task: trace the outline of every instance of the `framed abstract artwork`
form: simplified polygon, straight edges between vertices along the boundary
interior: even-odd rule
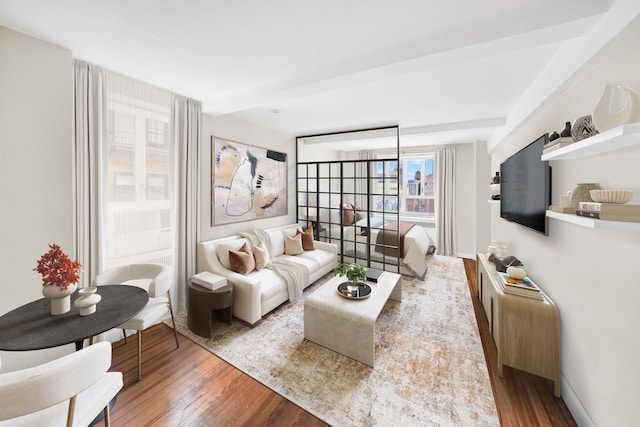
[[[263,148],[212,136],[211,141],[212,147],[212,225],[217,225],[242,221],[287,215],[287,154]]]

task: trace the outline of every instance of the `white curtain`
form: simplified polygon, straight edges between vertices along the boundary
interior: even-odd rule
[[[188,278],[195,273],[196,247],[199,235],[199,203],[201,108],[200,103],[80,61],[74,61],[75,77],[74,119],[75,123],[74,155],[75,159],[75,240],[77,257],[84,267],[83,284],[88,285],[98,272],[111,266],[132,263],[154,263],[172,265],[174,272],[173,296],[174,310],[185,310],[185,285]]]
[[[177,289],[172,294],[176,296],[174,303],[177,311],[186,311],[186,282],[196,271],[196,248],[200,235],[200,184],[201,134],[201,106],[200,102],[174,95],[173,100],[172,125],[174,137],[178,147],[175,165],[177,170],[176,174],[178,178],[176,192],[179,202],[176,214],[176,222],[174,253],[174,282]]]
[[[436,225],[438,237],[437,246],[438,255],[457,256],[455,245],[456,240],[455,219],[456,210],[455,207],[455,147],[451,146],[441,146],[436,149],[435,158],[437,179],[436,180]]]
[[[74,158],[73,184],[74,196],[74,231],[75,253],[76,258],[83,266],[83,271],[80,287],[88,286],[95,275],[100,272],[100,245],[101,239],[99,215],[101,159],[100,148],[103,140],[105,121],[105,112],[104,108],[105,88],[104,74],[101,69],[81,61],[74,61],[74,102],[73,106],[74,126],[73,154]]]

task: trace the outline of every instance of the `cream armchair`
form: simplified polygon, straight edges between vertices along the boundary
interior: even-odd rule
[[[122,374],[118,372],[107,372],[111,365],[111,344],[107,342],[100,342],[52,361],[33,367],[11,372],[0,374],[0,426],[88,426],[104,410],[105,426],[110,426],[109,411],[109,404],[123,386]]]
[[[142,357],[142,331],[147,328],[157,323],[169,312],[173,323],[174,334],[177,349],[179,345],[169,289],[171,285],[171,270],[169,266],[157,264],[128,264],[107,269],[93,278],[93,286],[121,284],[128,284],[138,286],[146,290],[149,294],[149,302],[140,312],[119,327],[124,330],[128,329],[137,331],[138,353],[138,381],[142,375],[141,363]]]

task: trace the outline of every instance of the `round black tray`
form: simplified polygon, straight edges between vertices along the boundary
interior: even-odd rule
[[[367,284],[362,283],[358,284],[358,288],[356,291],[352,292],[347,289],[348,286],[354,286],[349,282],[343,282],[338,285],[337,290],[338,294],[345,298],[350,299],[363,299],[368,298],[371,294],[372,288]]]

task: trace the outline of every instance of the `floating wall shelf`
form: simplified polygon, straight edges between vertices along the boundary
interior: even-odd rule
[[[548,210],[546,213],[547,217],[575,224],[581,226],[593,229],[627,230],[628,231],[640,231],[640,222],[613,221],[596,219],[593,218],[583,217],[573,214],[566,214]]]
[[[541,161],[551,160],[572,159],[583,158],[636,145],[640,145],[640,123],[635,123],[617,127],[553,151],[541,156]]]

